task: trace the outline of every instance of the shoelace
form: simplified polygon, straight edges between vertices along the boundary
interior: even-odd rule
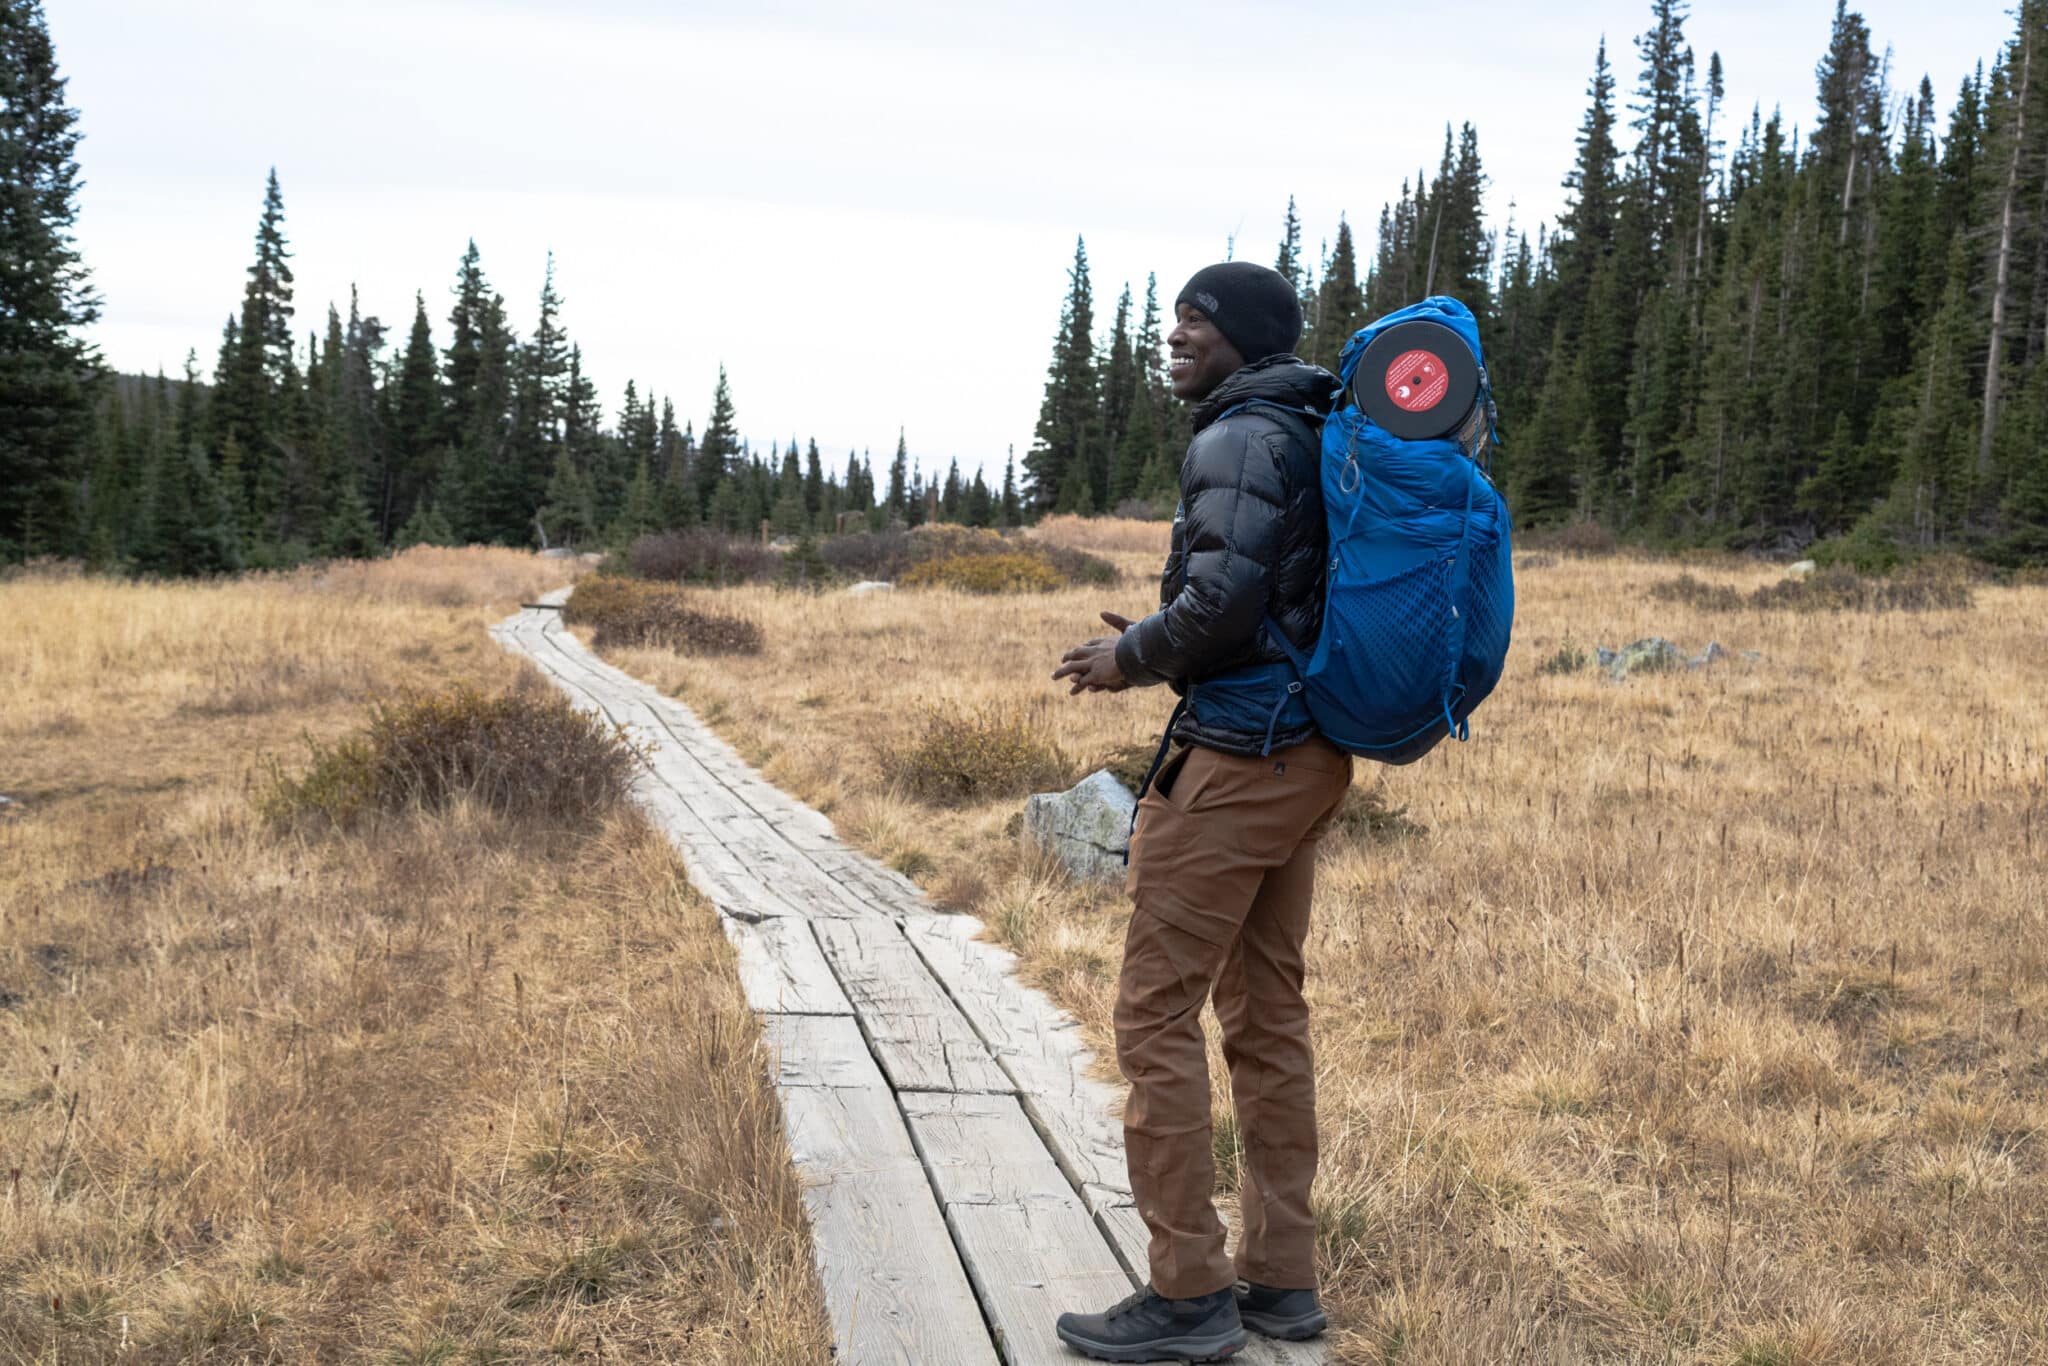
[[[1154,1296],[1155,1293],[1149,1283],[1113,1306],[1104,1313],[1105,1321],[1114,1319],[1129,1311]]]

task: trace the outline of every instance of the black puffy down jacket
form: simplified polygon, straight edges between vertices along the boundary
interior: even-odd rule
[[[1122,633],[1116,649],[1118,668],[1133,685],[1172,684],[1176,691],[1248,665],[1272,665],[1288,658],[1264,628],[1268,616],[1304,654],[1316,645],[1323,609],[1327,536],[1319,473],[1321,420],[1329,413],[1338,384],[1334,376],[1289,354],[1266,358],[1235,372],[1193,410],[1194,437],[1181,468],[1181,498],[1162,581],[1161,608]],[[1268,741],[1264,731],[1205,728],[1190,714],[1174,730],[1181,740],[1232,753],[1257,754]],[[1316,733],[1312,724],[1282,726],[1271,738],[1275,748],[1303,742]],[[1217,420],[1220,413],[1250,400],[1264,401]]]

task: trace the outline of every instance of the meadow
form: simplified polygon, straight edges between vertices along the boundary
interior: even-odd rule
[[[779,1112],[714,912],[691,891],[672,849],[627,806],[523,816],[465,796],[336,825],[272,818],[279,790],[383,701],[458,684],[491,696],[553,695],[487,638],[484,627],[582,567],[510,551],[420,549],[386,560],[207,583],[127,583],[46,569],[0,580],[0,794],[0,1060],[0,1362],[469,1362],[633,1359],[777,1365],[826,1361],[829,1337]]]
[[[2017,1363],[2048,1358],[2048,762],[2048,588],[1978,582],[1803,611],[1777,589],[1783,569],[1733,557],[1672,560],[1551,548],[1519,555],[1516,639],[1502,686],[1473,719],[1472,736],[1402,770],[1361,765],[1348,818],[1325,844],[1309,955],[1324,1149],[1316,1201],[1335,1342],[1350,1362]],[[1064,647],[1098,632],[1101,608],[1136,617],[1155,604],[1163,525],[1053,520],[1033,534],[1112,558],[1121,584],[999,596],[936,589],[850,596],[743,586],[691,593],[693,604],[761,626],[761,653],[723,656],[613,646],[608,657],[684,699],[775,781],[830,814],[841,832],[924,883],[944,906],[980,915],[1110,1057],[1109,1014],[1127,909],[1119,887],[1079,886],[1020,845],[1012,774],[1054,767],[1065,780],[1148,753],[1172,700],[1161,691],[1071,698],[1048,678]],[[1729,655],[1703,668],[1607,677],[1591,652],[1657,634],[1696,654],[1716,640]],[[919,781],[933,752],[971,770],[981,735],[991,790]],[[1219,1056],[1214,1058],[1218,1155],[1229,1186],[1237,1139]]]

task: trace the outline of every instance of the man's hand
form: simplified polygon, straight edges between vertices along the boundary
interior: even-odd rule
[[[1059,667],[1052,676],[1055,681],[1065,678],[1073,679],[1069,695],[1077,695],[1082,692],[1120,691],[1130,686],[1117,667],[1115,655],[1117,635],[1092,639],[1066,652]],[[1135,623],[1113,612],[1104,611],[1100,615],[1102,620],[1120,634]]]

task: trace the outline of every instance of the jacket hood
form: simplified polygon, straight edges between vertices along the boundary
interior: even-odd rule
[[[1226,409],[1254,400],[1269,402],[1292,409],[1312,411],[1319,420],[1329,415],[1341,385],[1335,376],[1290,354],[1265,357],[1236,371],[1192,409],[1193,431],[1200,432],[1216,420]]]

